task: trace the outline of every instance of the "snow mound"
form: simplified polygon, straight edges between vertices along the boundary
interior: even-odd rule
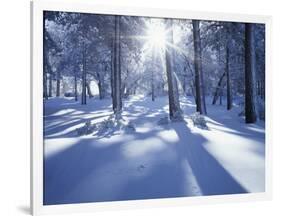
[[[100,123],[98,123],[96,124],[97,128],[95,135],[101,135],[105,136],[112,135],[116,132],[125,132],[129,133],[134,132],[136,131],[135,126],[132,122],[129,121],[124,119],[121,114],[122,113],[115,113],[117,114],[113,114],[107,119],[106,119]]]
[[[190,119],[192,120],[194,126],[202,129],[208,129],[207,123],[204,116],[202,115],[198,112],[194,113],[190,115]]]
[[[93,133],[96,128],[96,126],[91,124],[91,121],[89,120],[84,124],[85,125],[81,127],[76,129],[77,135],[80,136],[84,135],[88,135],[92,133]]]
[[[104,120],[101,122],[93,124],[91,124],[91,121],[87,121],[83,127],[76,129],[77,133],[79,136],[91,134],[99,136],[109,136],[113,135],[117,132],[124,132],[129,133],[134,132],[136,131],[135,126],[133,123],[123,118],[122,117],[120,113],[116,113],[118,114],[112,114],[109,118]]]
[[[180,122],[184,121],[183,117],[181,112],[176,112],[174,117],[170,117],[170,118],[167,116],[161,118],[157,121],[157,125],[166,125],[173,122]]]

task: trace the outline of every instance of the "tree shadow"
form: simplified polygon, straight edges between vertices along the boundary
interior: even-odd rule
[[[178,145],[180,157],[187,160],[192,170],[203,195],[213,195],[234,194],[247,193],[247,190],[237,182],[233,176],[217,161],[215,157],[210,154],[204,147],[203,144],[207,141],[202,135],[193,134],[184,122],[172,124],[172,126],[181,141]]]
[[[108,162],[113,160],[117,160],[120,156],[120,142],[113,145],[102,148],[98,148],[92,145],[92,139],[80,139],[79,141],[70,147],[65,150],[58,153],[52,156],[44,157],[44,205],[61,204],[73,203],[77,203],[81,202],[80,196],[70,196],[71,191],[77,187],[80,183],[90,175],[91,175],[101,166],[107,165],[106,158],[108,158]]]
[[[131,166],[137,162],[141,163],[147,157],[137,156],[127,160],[122,153],[122,149],[126,144],[131,145],[130,140],[136,142],[134,146],[140,145],[143,140],[155,137],[160,128],[158,128],[146,133],[135,133],[131,134],[132,138],[127,141],[122,140],[109,142],[105,144],[102,141],[99,145],[95,145],[100,141],[96,138],[79,139],[76,143],[66,149],[55,154],[44,157],[44,205],[66,204],[73,203],[92,202],[113,201],[130,198],[130,193],[121,194],[113,192],[120,189],[113,188],[111,192],[106,191],[113,185],[118,184],[121,188],[128,180],[129,182],[131,177],[125,175],[124,179],[120,179],[116,176],[109,181],[96,183],[94,179],[105,178],[106,173],[99,171],[102,170],[106,170],[107,165],[113,166],[113,170],[118,168],[118,166],[124,167]],[[130,190],[131,196],[131,200],[140,197],[144,195],[138,191],[140,190],[135,188],[136,191]],[[89,181],[91,182],[86,183],[87,187],[83,192],[79,191],[74,192],[77,188],[84,184],[84,181]],[[156,176],[161,174],[159,173],[155,173]],[[170,168],[171,172],[175,169]],[[147,181],[146,185],[150,185]],[[163,142],[160,137],[157,137]],[[148,186],[153,188],[153,185]]]
[[[167,162],[163,162],[156,165],[150,170],[149,174],[139,178],[132,178],[128,180],[124,186],[115,197],[116,200],[129,200],[148,199],[163,198],[182,197],[187,195],[184,189],[184,174],[179,164],[171,163]],[[158,155],[153,155],[156,157]]]
[[[218,115],[219,112],[220,114],[220,110],[210,110],[208,114],[208,118],[212,121],[206,121],[208,122],[215,125],[219,127],[229,128],[231,130],[226,130],[222,132],[230,133],[234,133],[233,134],[251,138],[257,137],[265,139],[264,127],[257,124],[247,124],[243,121],[244,122],[240,122],[244,119],[240,117],[238,117],[238,112],[236,107],[233,107],[233,111],[229,112],[228,116],[222,115]],[[216,128],[216,130],[221,130],[217,128]],[[221,109],[223,108],[219,108],[217,109]]]
[[[109,109],[111,108],[111,100],[106,99],[102,100],[96,99],[89,100],[87,104],[85,105],[81,105],[79,101],[76,101],[72,98],[51,98],[47,100],[44,100],[44,108],[43,110],[44,116],[50,116],[61,110],[68,109],[72,109],[76,111],[87,113],[92,111],[94,107],[94,110]]]
[[[118,141],[112,144],[99,147],[92,144],[98,141],[98,137],[87,139],[77,137],[77,142],[70,147],[56,154],[44,158],[44,205],[107,201],[141,199],[168,198],[186,196],[192,196],[192,193],[184,190],[185,186],[184,173],[180,165],[182,161],[187,161],[201,190],[203,195],[217,195],[247,193],[246,189],[226,170],[220,162],[203,147],[207,140],[201,135],[195,134],[190,131],[185,122],[179,122],[177,123],[172,123],[162,127],[156,127],[148,132],[142,133],[137,132],[132,134],[134,141],[142,141],[149,138],[157,137],[157,133],[162,130],[174,130],[180,141],[176,144],[177,159],[178,163],[160,162],[154,166],[144,175],[140,174],[140,178],[133,178],[125,174],[122,179],[112,179],[102,184],[104,188],[100,188],[92,182],[87,182],[88,187],[81,192],[77,188],[81,187],[84,181],[90,181],[94,176],[101,177],[99,171],[102,168],[119,161],[123,166],[135,160],[126,160],[119,150],[124,144],[124,140]],[[140,112],[144,102],[143,99],[141,101],[132,103],[130,109],[126,108],[128,112],[133,111],[137,118],[141,118],[148,122],[156,123],[155,120],[167,113],[163,109],[159,111],[159,104],[155,104],[144,112]],[[86,119],[78,118],[69,123],[62,122],[62,125],[57,125],[61,131],[77,124],[84,123]],[[160,151],[151,155],[158,160],[165,158],[165,151]],[[102,190],[113,186],[112,185],[117,185],[112,195]],[[140,161],[144,160],[152,154],[147,153],[137,159]],[[66,134],[52,138],[66,137]],[[150,113],[157,113],[151,117]],[[109,134],[109,139],[113,134]],[[137,122],[142,123],[141,119]],[[120,185],[115,183],[119,181]],[[79,191],[73,192],[76,189]]]
[[[194,196],[194,188],[188,191],[185,178],[185,174],[180,162],[187,162],[191,168],[200,189],[202,195],[217,195],[234,194],[249,193],[204,147],[203,144],[207,141],[203,136],[199,135],[193,134],[186,125],[186,123],[172,123],[162,128],[162,130],[169,129],[169,130],[173,129],[177,134],[180,141],[176,144],[177,162],[161,162],[152,168],[149,173],[141,178],[130,178],[127,181],[115,196],[113,200],[128,200],[143,199],[166,198]],[[164,152],[159,152],[152,157],[156,157],[160,162],[165,156]],[[150,155],[144,155],[144,157],[148,157]],[[147,136],[151,136],[154,134],[146,135]]]
[[[49,138],[47,139],[59,138],[64,137],[62,138],[71,137],[78,137],[78,136],[75,130],[71,130],[70,132],[64,133],[60,135],[52,135],[61,132],[71,127],[77,126],[80,124],[86,123],[87,121],[91,121],[96,119],[103,118],[107,116],[109,116],[109,114],[103,114],[105,115],[101,115],[92,117],[87,117],[85,118],[81,117],[70,119],[68,123],[66,123],[67,121],[62,122],[54,127],[47,129],[45,126],[44,133],[44,137]],[[59,116],[58,118],[60,118]]]

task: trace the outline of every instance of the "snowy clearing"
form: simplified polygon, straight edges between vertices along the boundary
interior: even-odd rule
[[[157,97],[154,103],[149,96],[135,95],[123,101],[123,118],[134,125],[136,131],[117,131],[105,134],[90,134],[78,136],[76,130],[89,121],[93,124],[101,122],[109,118],[112,113],[111,99],[90,99],[85,107],[71,98],[51,98],[45,101],[44,118],[44,204],[58,204],[126,200],[179,197],[188,196],[215,195],[260,192],[265,191],[265,130],[263,121],[253,124],[244,124],[244,118],[237,116],[241,110],[235,106],[231,111],[227,111],[225,106],[213,105],[207,99],[208,115],[205,119],[207,123],[207,129],[196,127],[189,116],[195,113],[195,104],[193,98],[180,98],[185,121],[159,124],[159,120],[169,116],[168,97]]]

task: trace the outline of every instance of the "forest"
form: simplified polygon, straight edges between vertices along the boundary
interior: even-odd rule
[[[43,22],[43,82],[44,116],[44,205],[93,202],[212,195],[264,192],[265,187],[265,36],[265,24],[205,20],[173,19],[165,18],[44,11]]]

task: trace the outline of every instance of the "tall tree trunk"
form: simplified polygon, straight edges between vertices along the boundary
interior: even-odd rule
[[[105,96],[104,87],[104,83],[103,76],[101,76],[98,72],[97,76],[98,80],[98,84],[99,96],[100,100],[104,98]]]
[[[257,96],[261,97],[261,81],[259,81],[261,80],[257,81]]]
[[[183,82],[182,86],[184,95],[186,95],[186,81],[187,79],[185,74],[183,77]],[[185,68],[184,71],[186,70]]]
[[[61,76],[60,78],[60,73],[58,69],[57,73],[56,82],[56,97],[60,97],[60,80]]]
[[[222,105],[222,101],[223,93],[223,89],[220,89],[220,105]]]
[[[197,20],[192,20],[193,28],[194,49],[194,56],[195,74],[195,78],[196,98],[196,108],[197,112],[200,112],[200,114],[206,114],[206,108],[205,99],[203,78],[202,67],[201,45],[200,34],[199,25],[199,21]]]
[[[114,48],[115,41],[113,36],[111,43],[111,74],[110,78],[111,90],[111,97],[113,102],[114,92],[114,88],[115,90],[114,83],[114,51],[115,53]]]
[[[151,96],[152,98],[151,97],[152,101],[155,101],[155,93],[154,78],[154,72],[152,68],[152,75],[151,79],[152,77],[151,82]]]
[[[177,84],[176,75],[174,71],[173,60],[174,56],[173,49],[171,46],[166,46],[165,53],[166,66],[166,70],[168,86],[169,106],[169,111],[170,119],[173,121],[182,120],[181,110],[179,100],[178,88]],[[166,28],[168,31],[166,37],[167,42],[171,44],[173,44],[173,29],[172,20],[170,19],[166,19],[165,22]]]
[[[99,94],[99,98],[100,100],[103,99],[103,94],[101,81],[99,79],[98,82],[98,86]]]
[[[205,82],[203,69],[202,64],[202,51],[201,46],[200,31],[199,32],[199,48],[200,52],[199,53],[200,57],[200,61],[199,62],[201,66],[200,65],[201,71],[200,76],[201,76],[200,80],[201,86],[201,90],[202,104],[203,112],[206,116],[207,114],[206,102],[205,97],[206,93],[205,92]]]
[[[222,90],[223,86],[223,80],[226,74],[225,71],[220,78],[217,85],[214,95],[213,99],[212,104],[215,105],[217,100],[221,95]]]
[[[255,82],[256,76],[255,78],[256,68],[255,46],[254,35],[254,25],[250,23],[246,23],[245,26],[245,122],[248,123],[252,123],[256,122],[257,118],[256,105],[256,93]]]
[[[261,88],[261,93],[262,91],[261,95],[261,98],[264,99],[265,99],[265,80],[263,80],[262,83]]]
[[[46,99],[48,99],[47,82],[47,69],[48,71],[47,62],[48,61],[47,54],[47,49],[46,30],[46,26],[45,22],[46,18],[45,10],[43,13],[43,97]]]
[[[114,50],[113,61],[113,89],[112,93],[113,97],[112,100],[114,113],[118,113],[121,112],[122,108],[121,88],[121,57],[120,53],[121,53],[120,33],[120,21],[121,17],[117,15],[115,17],[114,42],[113,46]]]
[[[230,110],[232,107],[232,99],[231,84],[230,80],[229,65],[229,48],[227,44],[226,51],[226,56],[225,71],[227,82],[227,110]]]
[[[52,76],[53,75],[49,74],[49,91],[48,96],[51,97],[52,97]]]
[[[43,80],[43,97],[46,99],[48,99],[47,80],[48,79],[47,76],[47,68],[44,64]]]
[[[78,101],[77,85],[77,72],[75,72],[74,75],[74,91],[75,101]]]
[[[83,58],[82,60],[83,64],[82,79],[82,87],[81,102],[82,105],[86,105],[86,99],[87,101],[86,94],[86,82],[87,84],[86,77],[86,48],[84,42],[83,45],[83,51],[82,58]]]

